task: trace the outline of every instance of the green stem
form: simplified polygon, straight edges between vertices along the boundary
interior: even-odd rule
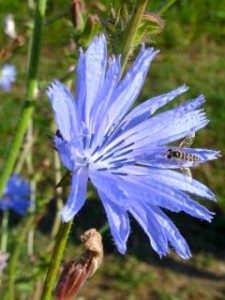
[[[20,174],[22,169],[25,162],[26,161],[27,161],[28,171],[29,175],[33,174],[33,169],[31,161],[32,161],[31,157],[32,147],[34,142],[33,131],[32,126],[33,128],[32,120],[30,120],[28,127],[27,133],[25,138],[22,151],[21,150],[20,155],[17,160],[15,168],[14,167],[15,173]]]
[[[109,228],[109,224],[107,223],[106,223],[98,230],[101,235],[103,235]]]
[[[53,290],[55,285],[56,279],[59,269],[59,267],[61,260],[66,244],[73,221],[73,218],[70,222],[66,223],[61,223],[58,233],[50,264],[46,278],[42,294],[41,300],[50,300],[52,297]]]
[[[9,217],[9,213],[8,208],[7,210],[3,212],[2,222],[1,227],[1,252],[3,252],[3,253],[7,251],[8,232],[8,225]]]
[[[148,0],[139,0],[138,3],[137,7],[135,8],[133,16],[131,18],[126,31],[125,30],[124,39],[122,43],[122,53],[121,51],[122,57],[122,73],[123,73],[133,46],[135,39],[136,34],[143,15],[145,11],[146,6],[148,2]]]
[[[158,14],[161,15],[165,13],[176,1],[177,0],[171,0],[167,1],[167,3],[164,2],[160,4],[160,7],[157,11]]]
[[[18,156],[20,148],[30,120],[32,116],[34,108],[35,98],[36,98],[37,84],[38,80],[37,80],[39,60],[40,52],[41,40],[41,36],[43,20],[45,14],[46,2],[48,0],[37,0],[35,16],[34,21],[34,26],[29,58],[28,67],[28,73],[27,80],[26,91],[24,99],[24,104],[19,122],[15,136],[8,154],[8,156],[1,175],[0,182],[0,199],[3,193],[4,189],[7,182],[15,164],[16,159]]]
[[[33,203],[29,208],[29,212],[31,215],[35,215],[36,207],[36,183],[35,178],[32,178],[31,185],[31,201],[33,201]],[[34,234],[35,232],[33,227],[32,226],[28,232],[28,244],[27,246],[28,250],[28,254],[30,258],[34,253]]]
[[[56,236],[59,229],[60,224],[61,220],[60,213],[61,215],[61,209],[63,205],[62,194],[62,188],[60,187],[56,189],[57,208],[56,216],[55,217],[54,224],[52,228],[51,236],[54,240]],[[61,170],[61,164],[59,159],[58,152],[54,151],[54,160],[55,178],[55,185],[57,185],[60,181],[62,177]]]
[[[63,205],[62,192],[62,188],[60,187],[59,186],[56,190],[56,198],[57,208],[55,217],[50,237],[51,237],[51,241],[48,247],[48,252],[51,251],[54,245],[55,238],[58,232],[61,222],[61,209]],[[60,181],[62,177],[61,170],[61,166],[58,154],[58,152],[54,151],[54,165],[55,181],[55,185],[57,185]]]
[[[29,147],[28,148],[30,151],[27,152],[26,160],[28,172],[30,176],[28,177],[31,177],[34,172],[33,161],[33,154],[32,150],[31,145],[33,144],[33,139],[34,135],[33,128],[33,120],[31,119],[29,123],[29,124],[26,137],[26,143],[31,146]],[[29,212],[33,215],[35,214],[36,206],[36,184],[35,179],[36,178],[32,177],[31,182],[31,200],[33,203],[34,204],[29,207]],[[34,253],[34,232],[33,228],[29,230],[28,234],[28,238],[27,242],[28,246],[28,255],[31,257]]]
[[[69,12],[65,12],[61,13],[47,20],[44,24],[46,26],[47,26],[61,19],[66,17],[70,17]]]

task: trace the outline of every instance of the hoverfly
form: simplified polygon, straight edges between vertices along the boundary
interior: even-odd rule
[[[189,177],[190,180],[192,177],[191,173],[190,168],[182,166],[186,162],[196,162],[200,161],[200,159],[197,155],[190,153],[184,152],[186,151],[182,149],[185,148],[189,148],[192,144],[195,137],[195,132],[192,132],[190,135],[186,136],[179,146],[179,150],[168,149],[166,152],[166,157],[169,159],[174,159],[178,161],[179,162],[181,167],[181,171]]]

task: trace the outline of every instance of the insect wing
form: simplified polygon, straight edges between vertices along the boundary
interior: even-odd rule
[[[189,148],[192,144],[194,140],[195,136],[195,132],[192,132],[190,135],[186,136],[179,146],[179,148]]]
[[[192,174],[190,168],[181,166],[181,170],[184,175],[186,175],[188,181],[192,181]]]

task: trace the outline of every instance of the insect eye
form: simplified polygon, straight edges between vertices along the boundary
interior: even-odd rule
[[[170,159],[172,158],[172,151],[173,150],[169,149],[167,151],[167,158]]]

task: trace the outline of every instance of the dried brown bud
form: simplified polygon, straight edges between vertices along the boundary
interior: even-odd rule
[[[22,35],[18,35],[15,39],[11,39],[7,45],[4,48],[0,49],[0,61],[6,60],[10,58],[14,53],[17,49],[25,44],[25,39]]]
[[[72,300],[78,292],[87,279],[88,278],[93,275],[100,266],[102,262],[103,257],[103,253],[102,236],[97,231],[93,228],[86,231],[80,238],[83,243],[85,250],[81,257],[74,261],[71,261],[66,264],[59,279],[57,286],[55,290],[55,295],[57,300]]]
[[[87,7],[90,11],[90,9],[95,9],[97,11],[106,11],[107,8],[106,5],[100,2],[93,1],[87,4]]]
[[[84,11],[84,4],[82,0],[72,0],[71,5],[71,15],[73,24],[76,29],[81,29],[82,25],[82,14]]]
[[[165,23],[163,19],[158,15],[154,13],[150,12],[145,12],[143,15],[143,20],[148,20],[158,25],[159,30],[162,30],[164,27]]]

